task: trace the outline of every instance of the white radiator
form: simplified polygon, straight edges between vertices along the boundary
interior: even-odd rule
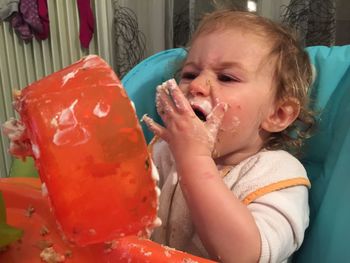
[[[112,33],[113,11],[113,7],[110,0],[91,0],[95,21],[95,32],[88,51],[80,49],[79,34],[79,17],[76,0],[47,0],[48,4],[50,24],[50,37],[43,41],[39,41],[33,38],[32,42],[26,44],[18,37],[10,26],[8,22],[0,22],[0,124],[16,114],[11,105],[13,89],[20,89],[37,80],[69,65],[88,54],[97,54],[103,58],[108,64],[113,65]],[[0,177],[6,177],[9,171],[11,162],[11,156],[7,153],[8,141],[1,131],[0,144]]]

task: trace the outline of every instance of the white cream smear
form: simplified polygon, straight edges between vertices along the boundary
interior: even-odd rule
[[[71,79],[75,77],[76,75],[80,70],[90,68],[90,67],[98,65],[98,61],[96,64],[96,61],[92,59],[97,56],[95,55],[89,55],[79,60],[81,61],[85,62],[84,63],[82,67],[78,68],[72,72],[69,73],[64,76],[63,75],[62,82],[62,87]]]
[[[206,100],[199,100],[195,98],[189,101],[191,106],[196,108],[197,107],[203,111],[204,111],[205,115],[207,115],[212,111],[212,107],[210,102]]]
[[[101,105],[101,104],[99,101],[93,110],[93,114],[96,116],[100,118],[106,117],[108,114],[110,110],[110,105]]]
[[[42,183],[41,186],[41,192],[43,197],[49,196],[48,195],[48,191],[45,183]]]
[[[75,116],[74,107],[78,102],[77,98],[69,107],[65,109],[58,115],[57,120],[57,128],[55,133],[53,137],[53,143],[59,146],[61,145],[72,144],[73,146],[85,143],[90,137],[89,132],[84,128],[80,126]],[[54,124],[56,122],[53,120],[51,120],[51,124]],[[74,136],[72,136],[72,133],[75,133]]]
[[[32,151],[34,155],[35,158],[38,159],[39,159],[40,155],[40,150],[37,144],[36,144],[32,142],[31,143],[32,147]]]
[[[152,172],[151,173],[152,178],[156,183],[155,189],[156,195],[156,203],[153,205],[155,205],[157,209],[156,209],[158,212],[159,208],[159,199],[161,192],[160,188],[157,185],[157,183],[160,179],[158,171],[152,160],[153,159],[150,159]],[[149,237],[150,237],[152,230],[157,227],[161,226],[162,222],[160,218],[157,215],[150,227],[151,228],[146,231],[149,232]]]
[[[95,60],[92,59],[98,56],[91,54],[89,55],[88,55],[82,59],[84,62],[83,67],[84,69],[87,68],[94,66],[96,66],[98,63],[97,64]]]
[[[77,73],[79,70],[80,69],[78,69],[74,71],[69,73],[64,76],[63,77],[62,82],[63,80],[62,85],[63,87],[70,79],[74,78]]]
[[[224,125],[221,125],[220,130],[223,131],[229,131],[234,132],[240,124],[240,119],[236,116],[232,116],[230,122]]]
[[[134,111],[136,112],[136,107],[134,102],[130,100],[131,105]]]
[[[153,180],[157,182],[160,180],[159,174],[157,169],[152,160],[150,160],[151,162],[151,167],[152,171],[151,175]]]

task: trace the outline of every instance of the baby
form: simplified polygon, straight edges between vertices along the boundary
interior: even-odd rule
[[[203,18],[191,40],[188,55],[182,69],[179,84],[171,79],[157,88],[156,102],[157,110],[164,123],[164,127],[146,116],[142,119],[156,136],[150,146],[153,160],[160,174],[161,195],[159,213],[164,224],[153,233],[153,240],[175,248],[223,262],[286,262],[293,252],[300,247],[309,221],[308,190],[310,184],[303,166],[292,154],[299,148],[309,128],[313,127],[314,117],[308,108],[308,92],[312,79],[311,67],[307,53],[302,49],[293,35],[283,27],[269,20],[251,13],[223,10],[209,14]]]

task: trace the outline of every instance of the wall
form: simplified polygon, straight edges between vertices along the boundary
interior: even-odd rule
[[[283,8],[289,4],[290,0],[258,0],[257,3],[258,8],[257,9],[258,13],[263,16],[271,19],[275,21],[281,21],[281,15]]]
[[[145,58],[153,54],[166,48],[171,47],[172,39],[172,32],[167,29],[171,21],[172,5],[174,0],[118,0],[120,1],[113,0],[113,2],[118,2],[120,6],[126,7],[131,9],[135,13],[137,17],[139,28],[142,31],[146,38],[146,45]]]
[[[48,0],[49,15],[50,23],[50,35],[49,39],[42,41],[33,40],[32,42],[24,43],[15,33],[10,26],[8,22],[0,22],[0,124],[16,114],[11,105],[13,89],[21,89],[29,84],[62,68],[78,60],[82,57],[88,54],[98,54],[103,58],[111,65],[113,65],[111,31],[113,10],[111,0],[99,0],[91,1],[95,15],[96,27],[95,33],[88,50],[85,50],[80,47],[79,36],[79,18],[75,0]],[[8,144],[8,140],[1,131],[0,136],[0,177],[4,177],[8,174],[11,162],[11,158],[7,152]]]
[[[346,0],[337,0],[336,3],[336,45],[341,45],[350,44],[350,1]]]

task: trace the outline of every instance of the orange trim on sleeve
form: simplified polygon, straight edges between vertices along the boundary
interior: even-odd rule
[[[244,198],[242,202],[246,205],[248,205],[259,197],[263,196],[265,194],[275,191],[294,186],[300,185],[304,185],[310,187],[311,187],[311,184],[309,180],[305,178],[296,178],[284,180],[268,185],[257,190],[251,193],[247,196]]]

